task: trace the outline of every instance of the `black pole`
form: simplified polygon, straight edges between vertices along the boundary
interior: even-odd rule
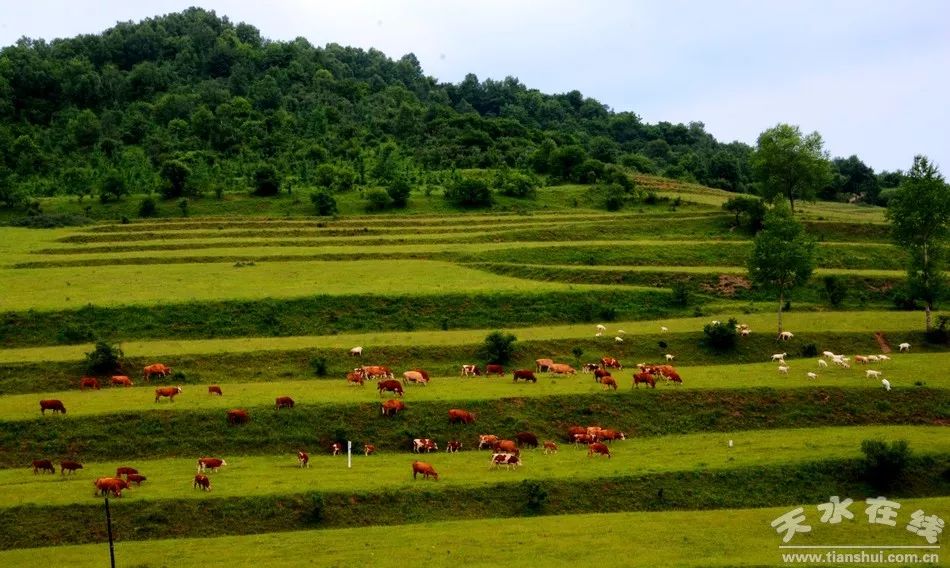
[[[111,523],[111,516],[109,506],[109,500],[107,496],[105,499],[105,507],[107,526],[109,545],[110,558],[111,564],[111,568],[115,568],[115,561],[113,539]]]

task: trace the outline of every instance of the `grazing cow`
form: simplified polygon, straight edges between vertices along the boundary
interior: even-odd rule
[[[171,374],[171,368],[161,363],[156,363],[143,367],[143,380],[148,381],[155,375],[165,377]]]
[[[592,373],[600,368],[600,363],[585,363],[582,368],[583,373]]]
[[[475,422],[475,415],[467,411],[459,409],[452,409],[448,410],[449,424],[471,424]]]
[[[573,438],[573,442],[576,446],[582,443],[586,445],[595,442],[596,438],[594,436],[584,433],[579,434],[574,434]]]
[[[787,341],[794,337],[794,335],[792,332],[784,331],[778,335],[778,339],[783,341]]]
[[[342,444],[338,442],[333,442],[329,448],[329,451],[331,451],[332,455],[340,455],[342,451]]]
[[[789,367],[785,365],[781,365],[778,367],[778,371],[780,374],[787,375],[789,370]]]
[[[651,388],[655,388],[655,379],[652,374],[645,372],[641,372],[633,375],[633,379],[634,387],[637,388],[640,383],[648,384]]]
[[[827,362],[823,359],[817,359],[819,368],[827,368],[828,366]]]
[[[420,384],[426,386],[429,380],[420,373],[416,371],[407,371],[403,373],[403,384],[408,385],[410,382]]]
[[[504,376],[504,370],[502,365],[494,364],[487,364],[485,374],[488,375],[496,374],[500,376]]]
[[[900,343],[899,346],[899,352],[909,352],[911,345],[910,343]]]
[[[246,409],[231,409],[226,412],[227,422],[231,425],[240,425],[245,424],[250,421],[250,417]]]
[[[356,384],[360,386],[364,386],[364,377],[362,373],[354,371],[347,374],[346,377],[347,383]]]
[[[870,362],[869,361],[868,357],[860,355],[855,355],[853,358],[855,363],[863,364],[867,364]]]
[[[519,456],[505,453],[497,453],[492,455],[490,463],[489,469],[494,469],[503,464],[507,470],[522,464]]]
[[[557,445],[554,441],[546,440],[543,442],[544,454],[546,455],[550,453],[557,453],[558,449]]]
[[[539,442],[537,436],[530,432],[518,432],[515,436],[519,446],[524,448],[525,447],[531,447],[536,448],[539,446]]]
[[[617,390],[617,385],[616,380],[611,376],[609,375],[605,377],[602,377],[600,381],[605,391],[611,388],[614,390]]]
[[[210,479],[206,475],[198,473],[194,478],[193,487],[194,488],[202,487],[201,488],[206,491],[211,491],[210,483]]]
[[[390,399],[382,403],[381,407],[381,411],[382,415],[387,416],[394,416],[400,411],[405,410],[405,405],[401,400]]]
[[[213,472],[217,472],[220,467],[228,465],[224,459],[211,457],[202,457],[197,460],[197,472],[203,472],[209,469]]]
[[[597,331],[602,333],[606,331],[607,328],[603,325],[601,324],[596,325],[596,327]]]
[[[110,378],[110,382],[112,386],[120,386],[129,387],[133,386],[133,383],[129,377],[124,375],[115,375]]]
[[[668,332],[669,330],[669,328],[665,326],[661,326],[660,331],[664,333]]]
[[[576,370],[569,365],[565,364],[554,363],[548,367],[549,371],[555,374],[575,374]]]
[[[620,344],[622,344],[624,341],[623,337],[617,336],[614,339],[615,343]]]
[[[291,397],[287,396],[283,396],[275,398],[275,410],[278,410],[282,408],[293,408],[295,403]]]
[[[489,448],[493,447],[495,443],[499,441],[498,436],[494,435],[479,435],[479,439],[478,448],[480,450],[484,448]]]
[[[426,383],[430,382],[430,377],[428,372],[426,370],[419,368],[410,369],[410,370],[418,373],[422,376]]]
[[[545,372],[549,370],[550,366],[554,364],[554,361],[551,359],[544,358],[536,360],[536,372]]]
[[[508,453],[516,455],[520,455],[520,450],[515,442],[511,440],[499,440],[493,444],[492,449],[495,453]]]
[[[876,370],[869,369],[867,370],[866,371],[866,378],[880,378],[881,374],[881,372]]]
[[[174,401],[174,397],[183,391],[181,386],[176,387],[160,387],[155,390],[155,402],[157,403],[160,398],[167,397],[172,402]]]
[[[105,477],[96,479],[93,483],[96,488],[96,495],[105,495],[110,492],[116,497],[121,497],[121,491],[128,488],[128,482],[120,478]]]
[[[536,383],[537,379],[533,372],[527,369],[515,370],[514,375],[513,382],[517,382],[520,378],[521,379],[527,382],[530,381]]]
[[[603,377],[610,376],[610,372],[604,369],[602,369],[598,368],[598,369],[594,371],[594,378],[596,382],[600,382]]]
[[[594,455],[606,455],[609,459],[611,456],[608,446],[602,443],[595,442],[588,445],[588,457],[592,457]]]
[[[363,366],[356,370],[361,371],[365,379],[370,379],[376,377],[384,379],[393,379],[394,377],[392,370],[388,367],[382,366]]]
[[[309,468],[309,456],[306,452],[298,450],[297,455],[298,463],[298,467],[302,468],[306,467]]]
[[[82,377],[80,381],[80,389],[81,391],[87,388],[95,389],[96,390],[100,390],[100,384],[97,378],[93,377]]]
[[[610,357],[602,357],[600,362],[604,369],[613,368],[620,370],[623,368],[621,364],[617,359]]]
[[[878,359],[883,362],[884,361],[889,361],[890,359],[890,357],[886,355],[882,354],[880,355],[878,355]]]
[[[413,461],[412,466],[413,478],[416,480],[417,474],[423,474],[425,480],[432,476],[438,482],[439,476],[431,464],[419,461]]]
[[[45,459],[41,460],[35,460],[31,463],[35,474],[37,474],[40,470],[47,471],[52,474],[55,474],[55,468],[51,461],[52,460]]]
[[[120,478],[124,475],[127,476],[131,474],[139,474],[138,470],[132,467],[125,466],[117,468],[116,473],[116,477]]]
[[[610,429],[604,429],[596,433],[595,438],[600,441],[605,441],[610,442],[616,440],[626,440],[626,436],[624,432]]]
[[[673,354],[668,353],[664,355],[666,360],[668,362],[674,361],[675,357]]]
[[[456,453],[460,451],[462,447],[461,441],[455,440],[451,440],[447,442],[446,451],[448,453]]]
[[[75,474],[76,470],[83,469],[83,465],[77,462],[69,460],[62,460],[61,463],[61,474],[66,475],[67,471]]]
[[[805,374],[807,375],[806,376],[811,379],[817,379],[817,374],[813,372],[809,372]]]
[[[381,397],[385,391],[391,392],[395,395],[402,397],[404,393],[401,383],[396,380],[389,379],[380,381],[377,384],[377,388]]]
[[[481,371],[477,365],[470,364],[466,364],[461,366],[461,371],[460,376],[481,376]]]
[[[133,483],[140,487],[142,482],[147,480],[147,477],[139,474],[129,474],[127,477],[127,481],[130,485]]]
[[[362,355],[363,347],[361,346],[357,346],[355,347],[354,347],[349,350],[349,354],[350,356],[361,357]]]
[[[412,439],[412,448],[415,453],[427,452],[426,453],[439,449],[438,448],[437,444],[433,439],[423,438],[421,439]]]
[[[39,402],[41,410],[41,414],[45,414],[45,410],[50,410],[55,413],[58,412],[66,415],[66,410],[61,400],[54,399],[40,400]]]
[[[375,445],[371,444],[364,444],[364,456],[368,456],[375,453],[376,451]]]
[[[829,351],[823,351],[822,354],[823,357],[827,357],[828,358],[833,359],[837,357],[833,352]]]
[[[890,383],[887,379],[883,379],[881,380],[883,388],[887,391],[891,391],[891,387]]]
[[[208,387],[208,393],[211,394],[216,394],[220,396],[224,396],[223,395],[220,385],[211,385],[209,386]]]
[[[568,429],[567,436],[567,441],[574,441],[577,434],[586,435],[587,429],[581,426],[573,426]]]
[[[749,337],[751,334],[751,329],[745,328],[746,329],[741,329],[739,333],[741,337]]]

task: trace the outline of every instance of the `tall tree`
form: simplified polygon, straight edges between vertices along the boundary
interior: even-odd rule
[[[925,302],[925,312],[926,330],[930,330],[932,326],[932,310],[942,294],[945,284],[942,269],[945,258],[946,241],[950,232],[950,188],[936,166],[924,156],[918,155],[899,188],[889,200],[886,215],[891,224],[892,235],[895,241],[909,251],[908,282],[912,294]]]
[[[803,136],[799,127],[786,124],[779,124],[760,134],[751,161],[754,177],[760,182],[764,196],[769,199],[781,195],[788,198],[793,214],[796,199],[813,199],[816,192],[830,182],[831,174],[827,153],[823,149],[823,142],[819,133],[815,132]]]
[[[814,270],[815,243],[804,231],[802,226],[791,214],[790,210],[780,203],[766,214],[763,228],[754,239],[754,249],[748,261],[748,274],[751,281],[755,284],[776,293],[778,298],[778,333],[782,332],[782,312],[786,299],[794,288],[807,282]]]

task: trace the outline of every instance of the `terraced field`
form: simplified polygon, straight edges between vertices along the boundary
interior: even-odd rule
[[[782,565],[771,520],[796,506],[842,495],[858,500],[882,494],[862,465],[862,439],[908,440],[914,456],[888,496],[946,518],[950,513],[950,351],[924,341],[922,313],[893,311],[890,295],[904,278],[902,253],[889,243],[880,209],[808,204],[802,216],[819,241],[819,269],[810,284],[795,293],[784,325],[796,335],[789,343],[775,340],[775,302],[743,278],[751,237],[729,227],[732,217],[720,211],[725,192],[643,177],[640,185],[681,200],[612,214],[570,205],[578,188],[545,188],[534,207],[487,213],[444,213],[436,207],[394,215],[345,214],[335,219],[307,218],[289,202],[272,202],[256,217],[245,203],[199,203],[192,209],[206,216],[43,230],[0,228],[0,512],[0,564],[46,563],[80,556],[77,566],[102,562],[104,529],[91,481],[124,465],[136,466],[149,479],[112,500],[120,557],[143,566],[194,565],[203,550],[233,566],[272,561],[289,548],[321,549],[320,565],[387,564],[417,530],[446,552],[444,564],[486,564],[496,560],[484,539],[516,539],[505,565],[557,565],[581,559],[610,565],[631,546],[650,548],[625,565]],[[375,384],[349,386],[343,376],[358,363],[430,370],[430,386],[406,386],[405,412],[383,417]],[[94,338],[120,344],[134,386],[79,392],[78,383]],[[511,372],[545,356],[580,367],[605,355],[622,359],[618,390],[606,390],[588,374],[540,375],[536,383],[512,383]],[[556,455],[525,448],[520,469],[496,471],[476,448],[480,433],[510,437],[527,430],[561,445]],[[461,363],[486,363],[478,347],[494,328],[512,332],[518,339],[505,376],[459,377]],[[702,327],[711,320],[731,317],[749,325],[753,333],[728,355],[704,348]],[[619,428],[628,438],[610,444],[611,458],[592,456],[566,439],[569,425]],[[661,362],[670,353],[684,383],[633,389],[635,362]],[[880,354],[877,332],[895,349],[887,362],[822,368],[815,353]],[[864,524],[834,532],[825,526],[804,538],[814,545],[877,538]],[[229,464],[211,476],[210,494],[191,487],[196,457],[219,454]],[[85,467],[74,475],[34,475],[28,465],[39,458],[79,460]],[[415,456],[409,448],[416,437],[462,441],[462,453]],[[824,276],[837,276],[850,290],[841,307],[827,305]],[[173,376],[142,382],[140,368],[157,360],[173,366]],[[673,539],[648,540],[634,526],[686,527]],[[412,480],[412,460],[431,461],[440,481]],[[68,414],[39,414],[39,399],[63,400]],[[227,424],[225,410],[246,408],[252,420],[241,427]],[[154,388],[181,384],[176,401],[154,402]],[[448,424],[451,407],[475,412],[475,424]],[[327,448],[353,441],[352,468]],[[786,351],[789,374],[779,374],[769,355]],[[569,537],[594,524],[605,530],[581,542]],[[275,411],[276,396],[293,396],[295,408]],[[897,530],[896,544],[918,544],[920,537]],[[684,283],[690,295],[684,303],[670,292],[675,283]],[[299,448],[311,453],[310,469],[296,468]],[[866,370],[879,370],[891,385],[888,392]],[[356,344],[365,347],[361,360],[347,354]],[[911,353],[896,353],[901,342],[911,342]],[[364,444],[376,445],[376,455],[363,456]],[[210,384],[220,385],[223,396],[208,394]]]

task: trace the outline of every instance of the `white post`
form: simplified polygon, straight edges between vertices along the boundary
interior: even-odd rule
[[[348,441],[347,446],[348,468],[352,468],[352,441]]]

